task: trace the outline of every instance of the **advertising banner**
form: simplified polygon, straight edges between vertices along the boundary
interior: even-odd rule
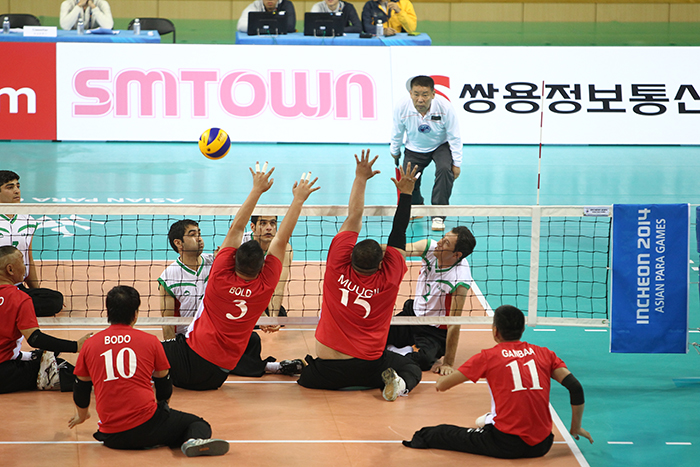
[[[392,52],[392,90],[405,92],[405,82],[408,77],[419,74],[432,75],[438,84],[437,89],[451,101],[460,116],[462,138],[465,144],[539,144],[542,121],[542,143],[547,144],[700,144],[700,55],[700,47],[430,47],[430,53],[410,47],[393,47]]]
[[[630,353],[683,353],[687,352],[688,334],[689,243],[690,207],[686,204],[666,205],[613,205],[611,334],[611,352]]]
[[[47,139],[101,141],[195,141],[206,128],[223,127],[236,142],[352,143],[385,144],[389,142],[393,107],[407,96],[406,81],[419,73],[435,77],[437,94],[449,99],[458,115],[463,144],[683,144],[700,145],[700,47],[367,47],[159,44],[28,43],[3,43],[1,51],[13,64],[0,70],[0,139]]]
[[[56,60],[54,43],[22,43],[0,42],[0,55],[3,59],[3,64],[0,68],[0,140],[56,140]]]
[[[391,116],[390,64],[388,48],[344,47],[244,46],[165,44],[154,46],[147,44],[84,44],[62,43],[58,45],[58,137],[62,140],[180,141],[196,141],[205,129],[215,127],[224,128],[234,141],[261,142],[350,142],[379,143],[387,141]]]

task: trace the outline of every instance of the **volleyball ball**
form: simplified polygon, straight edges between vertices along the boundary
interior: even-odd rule
[[[214,160],[222,159],[227,154],[230,149],[231,143],[230,138],[226,132],[219,128],[210,128],[203,132],[199,140],[199,148],[203,155],[208,158]]]

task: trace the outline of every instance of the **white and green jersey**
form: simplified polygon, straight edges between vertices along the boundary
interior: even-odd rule
[[[442,269],[438,268],[437,259],[434,252],[437,245],[436,241],[429,239],[425,250],[421,256],[423,262],[417,282],[416,293],[414,300],[413,309],[416,316],[449,316],[449,311],[451,306],[452,294],[460,285],[468,289],[472,287],[473,280],[467,260],[463,259],[450,267]]]
[[[39,223],[32,217],[28,215],[16,215],[10,219],[7,215],[0,214],[0,246],[12,245],[22,252],[26,269],[25,278],[29,273],[29,259],[28,255],[34,232],[37,228]]]
[[[163,287],[175,300],[175,309],[174,316],[185,317],[194,316],[203,298],[214,258],[214,254],[203,254],[201,257],[201,263],[199,269],[195,271],[186,266],[178,259],[167,267],[158,279],[159,287]],[[188,325],[178,325],[176,328],[176,334],[185,334],[187,330]]]

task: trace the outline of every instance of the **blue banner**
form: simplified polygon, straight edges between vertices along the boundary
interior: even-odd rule
[[[611,352],[630,353],[686,353],[688,344],[688,317],[690,206],[686,204],[667,205],[614,205],[613,210],[612,260]]]

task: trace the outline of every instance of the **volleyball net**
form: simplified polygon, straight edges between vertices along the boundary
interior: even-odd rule
[[[394,318],[394,323],[491,324],[491,311],[501,304],[515,305],[526,313],[529,325],[607,326],[609,315],[608,292],[611,226],[608,207],[593,209],[571,206],[441,206],[437,212],[433,206],[415,206],[411,215],[424,217],[411,222],[407,231],[408,243],[429,238],[439,240],[445,233],[430,231],[430,215],[445,215],[447,230],[459,225],[467,226],[477,239],[476,248],[468,260],[474,280],[461,317],[425,318]],[[115,285],[132,285],[141,293],[140,325],[187,324],[192,318],[161,317],[157,280],[167,265],[179,258],[167,242],[170,224],[186,218],[198,222],[205,243],[204,252],[212,253],[223,240],[239,206],[206,205],[18,204],[11,207],[15,214],[30,214],[38,225],[33,241],[33,255],[42,286],[61,291],[65,298],[65,309],[55,318],[41,318],[40,324],[73,325],[102,325],[106,324],[105,295]],[[322,281],[328,247],[348,214],[346,206],[305,206],[290,242],[294,255],[283,303],[288,313],[288,318],[261,318],[260,324],[316,324],[321,308]],[[360,240],[368,237],[385,244],[391,229],[395,206],[366,206]],[[396,313],[402,309],[404,301],[414,297],[421,258],[407,258],[408,270],[396,302]],[[283,217],[288,206],[258,205],[255,215]]]

